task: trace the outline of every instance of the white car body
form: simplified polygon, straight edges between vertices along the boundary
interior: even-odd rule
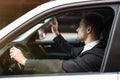
[[[87,73],[83,74],[85,73],[80,74],[82,73],[69,74],[65,73],[67,74],[58,74],[48,75],[50,74],[46,75],[36,75],[38,74],[30,75],[19,75],[13,76],[15,75],[11,76],[2,76],[1,75],[0,80],[10,80],[8,79],[17,80],[29,80],[27,79],[31,80],[35,79],[36,80],[120,80],[120,76],[119,72],[116,72],[112,73],[89,73],[85,74]],[[19,26],[26,22],[35,16],[42,13],[43,12],[54,7],[63,6],[61,5],[67,4],[76,3],[80,2],[84,4],[91,1],[92,2],[91,0],[57,0],[55,1],[51,1],[41,5],[32,10],[21,17],[14,21],[10,24],[4,28],[0,31],[0,40],[1,40],[9,34],[13,32],[14,32],[15,29],[19,28]],[[107,2],[112,1],[114,0],[112,0],[106,0],[106,2],[109,1]],[[104,2],[103,0],[99,0],[101,1],[97,1],[100,2]],[[25,39],[23,38],[25,37],[21,38],[19,39]],[[37,27],[36,28],[37,30]],[[28,34],[29,36],[29,33]]]

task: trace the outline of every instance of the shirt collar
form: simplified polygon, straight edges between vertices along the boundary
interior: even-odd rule
[[[100,40],[97,40],[93,41],[85,45],[83,51],[80,53],[82,53],[93,48],[95,46],[100,42]]]

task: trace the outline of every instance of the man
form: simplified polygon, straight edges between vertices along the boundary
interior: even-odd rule
[[[83,47],[75,48],[68,44],[66,40],[61,36],[58,30],[58,24],[56,19],[55,18],[53,24],[52,22],[50,23],[52,32],[55,36],[54,40],[56,44],[59,44],[62,49],[63,49],[70,54],[73,58],[74,59],[66,60],[51,59],[45,60],[37,60],[29,59],[25,58],[20,50],[15,47],[14,47],[10,49],[10,54],[11,58],[13,58],[19,63],[23,65],[24,65],[24,69],[25,71],[29,71],[33,73],[42,73],[59,72],[86,72],[95,71],[99,71],[102,61],[104,53],[104,51],[103,47],[100,43],[100,42],[99,38],[103,28],[103,20],[101,15],[96,13],[87,13],[83,15],[81,21],[80,20],[80,25],[76,31],[78,32],[78,34],[77,38],[85,43],[84,48]]]

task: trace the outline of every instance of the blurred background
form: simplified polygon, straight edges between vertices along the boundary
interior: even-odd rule
[[[49,1],[51,0],[0,0],[0,29],[1,29],[16,19],[27,12],[39,5]]]

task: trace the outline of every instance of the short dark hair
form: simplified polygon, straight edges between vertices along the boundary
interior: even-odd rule
[[[93,13],[93,12],[90,13],[84,13],[82,16],[82,18],[84,22],[86,25],[87,26],[91,26],[93,29],[97,37],[99,38],[104,26],[103,17],[103,16],[98,13],[94,13],[96,12]]]

